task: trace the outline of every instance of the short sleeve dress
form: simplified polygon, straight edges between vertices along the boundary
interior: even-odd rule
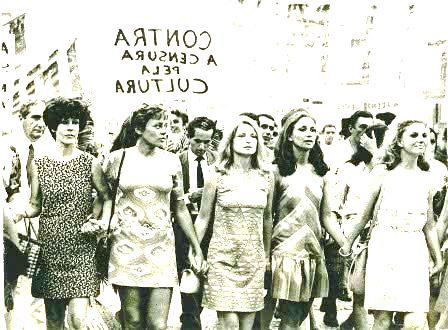
[[[120,231],[113,239],[109,267],[109,281],[114,285],[134,287],[173,287],[178,284],[175,251],[175,244],[170,212],[170,202],[183,196],[181,169],[180,161],[176,155],[158,148],[152,157],[141,157],[140,161],[135,161],[136,150],[129,148],[126,153],[119,181],[119,188],[117,193],[115,213],[118,218]],[[110,183],[117,178],[118,168],[123,150],[112,152],[105,162],[105,171]]]
[[[41,251],[40,270],[33,278],[32,293],[36,298],[65,299],[95,296],[99,294],[99,281],[95,266],[95,258],[96,240],[95,236],[82,233],[81,228],[83,224],[87,222],[88,215],[91,213],[93,201],[92,168],[93,157],[86,153],[82,153],[78,156],[68,161],[59,161],[46,156],[35,159],[38,171],[38,178],[42,193],[43,203],[42,211],[39,220],[39,226],[38,239],[42,242]]]
[[[370,310],[379,310],[403,312],[428,312],[429,306],[429,263],[430,257],[423,229],[428,220],[427,216],[431,186],[431,177],[429,172],[404,170],[398,167],[385,173],[377,203],[377,217],[373,221],[374,225],[369,243],[365,284],[365,307]]]
[[[218,311],[254,312],[263,309],[264,305],[263,291],[264,287],[265,257],[263,242],[263,214],[266,207],[270,182],[269,175],[256,170],[252,170],[248,172],[225,174],[218,174],[215,213],[213,232],[208,251],[208,259],[209,269],[204,285],[203,306]]]

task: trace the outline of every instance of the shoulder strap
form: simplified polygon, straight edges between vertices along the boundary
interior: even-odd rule
[[[117,177],[114,183],[112,190],[112,200],[111,213],[109,221],[107,230],[106,235],[109,235],[110,231],[110,227],[112,218],[115,212],[116,197],[120,179],[122,166],[124,161],[126,151],[123,148],[123,151],[119,166],[118,171]]]

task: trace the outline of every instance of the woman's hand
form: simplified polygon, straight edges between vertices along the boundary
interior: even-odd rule
[[[431,263],[430,268],[430,277],[432,277],[439,273],[443,268],[443,262],[436,262],[435,264]]]
[[[192,269],[195,273],[204,275],[207,273],[208,269],[208,265],[204,257],[203,258],[202,250],[196,251],[194,253],[192,248],[189,249],[188,258]]]
[[[265,272],[271,272],[271,264],[270,257],[266,257],[265,260],[265,264],[266,264],[265,268]]]

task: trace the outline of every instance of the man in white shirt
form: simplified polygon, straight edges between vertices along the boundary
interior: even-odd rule
[[[194,223],[199,212],[204,184],[211,170],[212,165],[216,159],[215,155],[210,151],[211,141],[216,129],[216,122],[206,117],[196,117],[188,124],[187,131],[187,137],[189,140],[189,146],[188,150],[181,153],[179,157],[181,162],[183,175],[184,198]],[[202,288],[196,294],[189,294],[181,293],[182,311],[181,319],[182,329],[201,329],[200,316],[202,309],[201,305],[202,293]],[[175,239],[176,245],[176,254],[179,277],[184,269],[188,268],[188,253],[189,245],[187,239],[178,225],[174,224]],[[203,251],[204,257],[206,257],[213,226],[211,221],[201,244]]]
[[[12,141],[19,155],[21,166],[21,183],[20,192],[12,196],[11,199],[13,204],[21,204],[28,200],[30,196],[30,179],[31,163],[33,159],[44,152],[41,141],[44,134],[46,126],[43,120],[43,113],[45,109],[45,102],[38,100],[33,100],[23,104],[20,109],[19,114],[23,130],[23,135],[17,137],[17,141]],[[34,328],[32,316],[36,313],[44,319],[43,308],[43,300],[36,300],[31,295],[31,279],[20,275],[14,297],[15,307],[8,317],[8,327],[15,330]],[[23,234],[26,234],[24,220],[16,224],[17,230]],[[38,218],[29,219],[37,233],[38,227]],[[32,237],[35,238],[32,232]]]
[[[351,220],[355,218],[359,208],[359,199],[367,185],[374,158],[378,151],[375,136],[370,137],[365,134],[367,128],[373,126],[374,122],[373,115],[366,111],[356,111],[347,121],[348,138],[339,144],[338,152],[340,156],[335,174],[331,177],[333,190],[331,195],[334,196],[331,204],[334,214],[340,220],[342,228],[349,231]],[[339,246],[330,239],[326,244],[325,249],[327,268],[330,281],[330,289],[328,297],[322,299],[321,311],[325,311],[324,324],[336,328],[339,324],[337,318],[336,299],[346,301],[350,299],[346,286],[346,278],[349,265],[338,253]],[[341,329],[351,328],[364,329],[367,325],[367,313],[363,307],[364,297],[353,295],[353,311],[347,320],[341,325]]]

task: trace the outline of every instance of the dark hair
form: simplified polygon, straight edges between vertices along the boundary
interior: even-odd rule
[[[216,121],[214,121],[206,117],[196,117],[188,124],[187,129],[187,137],[190,138],[194,137],[195,131],[198,128],[207,131],[213,129],[213,132],[212,137],[215,133],[216,129]]]
[[[304,109],[298,109],[288,112],[288,116],[284,122],[283,126],[278,139],[278,142],[275,149],[275,162],[278,166],[280,175],[285,177],[293,174],[296,169],[296,161],[293,150],[293,143],[289,139],[296,123],[303,117],[310,117],[314,122],[314,118]],[[323,159],[323,153],[316,139],[316,141],[309,153],[308,159],[309,163],[313,166],[316,173],[320,176],[324,176],[329,170],[329,168]]]
[[[19,114],[21,119],[25,119],[28,115],[30,112],[30,108],[40,103],[44,105],[45,107],[45,102],[41,100],[31,100],[22,104],[22,105],[19,110]]]
[[[260,117],[265,117],[269,119],[275,123],[275,119],[269,114],[264,113],[262,114],[257,115],[257,122],[259,126],[260,124]]]
[[[359,110],[355,112],[350,116],[348,124],[348,128],[353,127],[354,127],[358,119],[362,117],[363,118],[372,118],[373,120],[373,116],[370,112],[362,110]]]
[[[438,135],[437,133],[433,128],[429,127],[430,133],[433,133],[435,137],[435,150],[437,150],[438,144]]]
[[[178,117],[180,117],[182,121],[183,125],[184,126],[188,124],[189,118],[187,114],[186,113],[176,109],[177,110],[171,110],[170,112]]]
[[[151,106],[147,104],[142,104],[139,108],[132,113],[123,123],[121,127],[120,132],[114,141],[111,148],[111,152],[119,149],[128,148],[136,145],[137,141],[140,136],[135,130],[144,130],[148,121],[151,119],[156,118],[167,112],[159,106]]]
[[[65,119],[71,118],[79,120],[79,131],[81,131],[85,128],[87,121],[91,119],[87,104],[79,98],[72,98],[56,97],[47,102],[46,108],[43,113],[43,119],[46,125],[49,129],[51,135],[55,140],[56,134],[56,130],[59,124]]]
[[[327,124],[324,126],[323,127],[321,131],[321,135],[322,134],[324,133],[326,128],[331,127],[335,128],[336,130],[336,126],[332,124]]]
[[[389,126],[396,117],[396,115],[390,112],[386,112],[382,113],[379,113],[374,117],[380,120],[384,121],[385,125]]]
[[[387,169],[390,170],[394,169],[401,161],[401,155],[400,153],[402,148],[399,144],[406,129],[408,127],[413,124],[417,123],[426,125],[424,122],[416,120],[408,120],[398,124],[398,126],[396,135],[387,149],[386,154],[383,160],[385,164]],[[428,163],[425,159],[423,155],[418,156],[417,165],[420,169],[424,171],[428,171],[430,167]]]
[[[253,120],[258,123],[258,115],[254,114],[256,113],[248,112],[242,112],[244,113],[240,113],[239,116],[244,116],[248,117]]]

